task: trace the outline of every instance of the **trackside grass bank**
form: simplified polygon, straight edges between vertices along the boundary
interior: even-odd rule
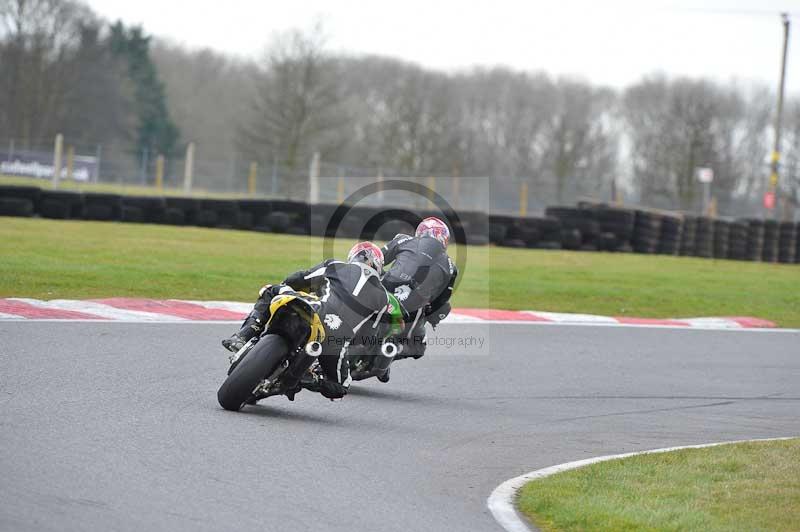
[[[604,462],[530,482],[520,490],[517,507],[544,531],[642,530],[659,531],[800,530],[800,439],[784,441],[745,443],[638,456]]]
[[[0,217],[0,297],[68,298],[79,299],[113,296],[252,301],[261,284],[282,280],[290,272],[313,265],[323,259],[323,239],[205,228]],[[800,266],[643,255],[550,251],[487,247],[467,247],[462,279],[453,301],[456,306],[589,313],[660,318],[706,316],[753,316],[772,320],[785,327],[800,327]],[[335,255],[342,258],[353,241],[339,239],[334,246]],[[450,255],[458,254],[454,245]]]

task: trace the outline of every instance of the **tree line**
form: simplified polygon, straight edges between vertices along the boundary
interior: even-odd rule
[[[384,175],[452,175],[526,179],[551,202],[569,202],[581,197],[609,198],[616,191],[649,206],[697,210],[701,197],[695,174],[697,167],[712,167],[716,177],[711,189],[723,213],[740,213],[756,208],[767,183],[775,94],[768,87],[657,75],[649,76],[621,91],[598,86],[579,78],[556,78],[540,72],[522,72],[500,67],[445,73],[392,58],[329,53],[321,29],[288,32],[274,38],[260,60],[243,60],[208,50],[189,50],[150,37],[141,28],[103,21],[82,3],[65,0],[0,0],[0,137],[13,138],[24,145],[49,142],[58,131],[77,141],[112,143],[127,147],[133,155],[143,150],[179,158],[187,141],[194,141],[204,158],[255,161],[267,168],[276,165],[304,173],[314,152],[319,152],[323,160],[353,167],[381,169]],[[793,95],[786,106],[782,152],[782,196],[800,203],[800,99]]]

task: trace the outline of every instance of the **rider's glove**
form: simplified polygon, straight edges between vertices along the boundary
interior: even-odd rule
[[[295,288],[303,284],[305,273],[304,271],[298,271],[289,275],[283,282],[283,284]]]
[[[275,293],[277,287],[271,284],[267,284],[262,287],[259,292],[259,298],[263,299],[267,301],[271,300]]]
[[[424,312],[427,320],[432,326],[435,329],[441,321],[449,315],[451,307],[449,303],[445,303],[438,309],[434,310],[430,304],[426,306]]]

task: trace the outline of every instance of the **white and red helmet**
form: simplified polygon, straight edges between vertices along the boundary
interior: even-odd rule
[[[423,219],[417,227],[415,235],[416,237],[429,236],[439,240],[446,249],[450,238],[450,232],[448,227],[441,219],[434,217],[429,217],[424,219]]]
[[[380,274],[383,272],[384,256],[381,248],[371,242],[361,242],[354,245],[348,253],[348,262],[360,262],[369,266]]]

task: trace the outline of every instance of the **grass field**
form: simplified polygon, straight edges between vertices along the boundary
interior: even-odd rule
[[[746,443],[639,456],[605,462],[531,482],[520,490],[518,506],[537,526],[546,531],[593,530],[701,531],[706,532],[737,530],[800,530],[800,439],[786,441]]]
[[[290,272],[310,266],[323,259],[322,239],[251,232],[135,224],[10,218],[0,218],[0,297],[83,298],[122,296],[253,301],[260,285],[281,280]],[[785,327],[800,327],[800,266],[641,255],[525,250],[490,247],[468,247],[463,275],[453,300],[456,306],[592,313],[622,316],[659,317],[730,316],[748,315],[772,320]],[[334,251],[341,258],[353,242],[338,240]]]

